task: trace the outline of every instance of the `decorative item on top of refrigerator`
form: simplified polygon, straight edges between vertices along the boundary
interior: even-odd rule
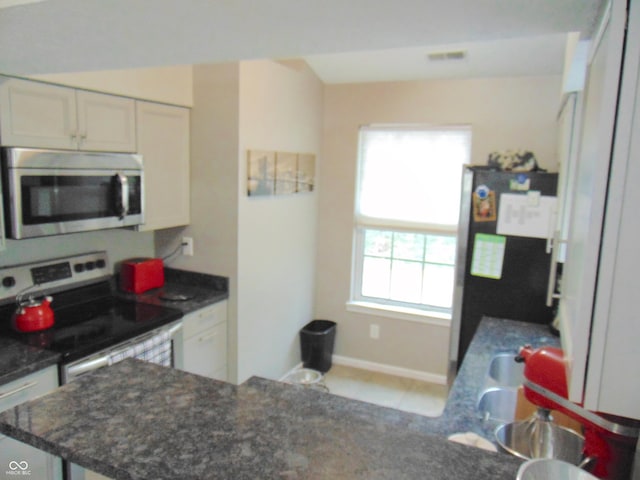
[[[553,310],[546,303],[550,264],[550,243],[555,225],[557,174],[539,171],[534,155],[526,153],[501,163],[514,167],[514,158],[523,160],[512,172],[494,167],[500,162],[494,161],[494,166],[467,166],[463,170],[461,208],[458,233],[454,298],[450,355],[450,374],[455,374],[483,315],[540,324],[550,324],[553,319]],[[531,167],[533,171],[521,171]]]

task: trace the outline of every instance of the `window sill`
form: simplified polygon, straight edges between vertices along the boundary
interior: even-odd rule
[[[372,315],[415,322],[425,324],[429,324],[438,326],[449,327],[451,323],[451,314],[432,311],[427,311],[416,309],[365,302],[359,302],[351,301],[346,304],[347,311]]]

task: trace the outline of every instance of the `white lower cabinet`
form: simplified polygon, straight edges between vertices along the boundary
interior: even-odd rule
[[[222,381],[227,381],[227,301],[222,301],[189,314],[183,318],[183,358],[184,363],[182,370]]]
[[[0,478],[16,476],[49,480],[62,480],[62,461],[57,457],[8,437],[0,435]],[[46,394],[58,387],[58,377],[56,365],[31,374],[9,383],[0,386],[0,412],[20,404]]]
[[[85,470],[85,480],[111,480],[111,478],[97,473],[90,470]]]

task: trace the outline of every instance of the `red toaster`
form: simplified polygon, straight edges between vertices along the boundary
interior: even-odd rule
[[[124,291],[138,294],[164,285],[164,267],[162,259],[158,258],[132,258],[122,261],[120,272],[120,288]]]

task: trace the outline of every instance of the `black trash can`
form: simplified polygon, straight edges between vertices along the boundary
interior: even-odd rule
[[[325,373],[332,367],[332,355],[334,346],[336,331],[336,323],[328,320],[313,320],[300,330],[301,355],[304,368],[310,368]]]

